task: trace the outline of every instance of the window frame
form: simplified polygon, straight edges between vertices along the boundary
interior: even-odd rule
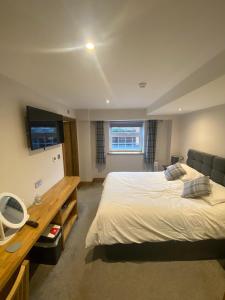
[[[144,151],[145,137],[145,125],[144,121],[131,121],[127,120],[129,121],[119,121],[117,122],[121,124],[124,122],[124,125],[130,124],[129,126],[113,126],[110,124],[115,123],[116,125],[117,121],[113,121],[109,122],[109,129],[108,127],[109,133],[109,141],[108,146],[109,144],[109,150],[108,154],[116,154],[139,155],[143,155]],[[139,135],[139,136],[141,140],[141,150],[135,150],[137,149],[131,150],[132,149],[127,150],[123,149],[112,149],[112,139],[113,137],[112,132],[112,128],[114,127],[124,127],[122,128],[131,127],[139,127],[141,128],[141,132]],[[133,125],[137,124],[141,124],[141,127],[140,125],[138,126],[131,126],[131,124],[135,124]],[[125,143],[126,145],[126,142]]]

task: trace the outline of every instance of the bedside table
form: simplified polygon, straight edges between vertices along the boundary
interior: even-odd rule
[[[166,170],[169,165],[162,165],[164,171],[165,170]]]

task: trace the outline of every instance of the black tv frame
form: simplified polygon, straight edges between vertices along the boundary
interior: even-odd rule
[[[64,141],[63,120],[63,116],[59,114],[40,109],[35,107],[29,106],[26,107],[27,125],[28,145],[29,148],[33,151],[41,149],[45,149],[56,145],[62,144]],[[44,147],[34,148],[32,144],[31,125],[30,127],[31,122],[56,122],[57,124],[57,128],[58,132],[59,142],[53,145],[46,146]]]

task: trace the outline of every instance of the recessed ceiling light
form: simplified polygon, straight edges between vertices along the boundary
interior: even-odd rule
[[[92,50],[95,48],[94,44],[89,42],[90,43],[88,43],[85,45],[87,49]]]
[[[108,105],[110,102],[110,100],[107,99],[106,102]]]
[[[182,111],[182,108],[178,108],[178,111]]]

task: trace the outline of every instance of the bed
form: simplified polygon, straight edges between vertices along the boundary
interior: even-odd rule
[[[213,206],[201,199],[187,199],[181,197],[184,182],[181,180],[167,181],[163,172],[121,172],[119,173],[110,173],[106,179],[102,196],[96,216],[89,230],[86,240],[86,247],[104,245],[108,255],[112,258],[115,257],[126,258],[131,255],[158,259],[189,259],[221,258],[225,258],[225,203]],[[225,159],[208,154],[193,150],[189,150],[188,153],[187,165],[193,168],[199,172],[210,177],[213,181],[225,186]]]

